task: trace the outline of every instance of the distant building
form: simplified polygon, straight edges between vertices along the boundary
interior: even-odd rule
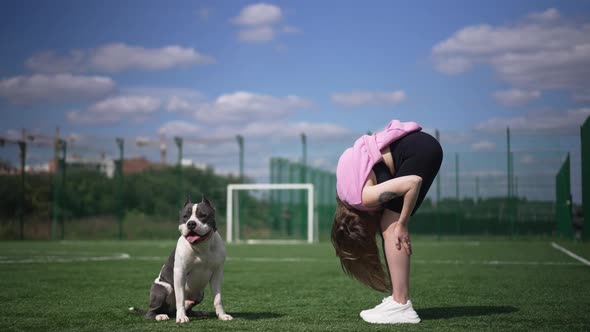
[[[49,167],[50,167],[49,163],[38,163],[40,164],[26,165],[25,168],[25,172],[30,173],[48,173],[49,171]]]
[[[123,165],[123,174],[130,174],[142,172],[146,170],[156,168],[158,164],[153,164],[144,157],[135,157],[137,158],[125,159]]]
[[[191,159],[184,159],[184,157],[181,161],[181,163],[182,167],[187,168],[193,168],[205,170],[208,169],[209,166],[205,163],[201,163],[195,162]]]

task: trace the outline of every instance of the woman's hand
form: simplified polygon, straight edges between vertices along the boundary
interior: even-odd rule
[[[408,229],[406,224],[399,221],[395,223],[393,232],[394,238],[394,242],[395,246],[399,251],[403,248],[408,255],[412,255],[412,251],[411,244]]]

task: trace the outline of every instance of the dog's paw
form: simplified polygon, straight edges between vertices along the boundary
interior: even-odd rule
[[[165,314],[158,314],[160,315],[156,315],[155,319],[158,321],[160,321],[169,320],[169,316]]]
[[[218,314],[218,319],[224,321],[232,320],[234,318],[231,315],[227,314],[220,314],[219,316]]]
[[[189,318],[184,314],[180,315],[177,315],[176,319],[176,323],[185,323],[189,322]]]

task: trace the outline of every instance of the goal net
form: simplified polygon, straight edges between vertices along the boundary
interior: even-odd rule
[[[227,219],[226,242],[262,243],[266,242],[287,243],[306,242],[310,243],[317,242],[317,226],[314,222],[314,188],[312,183],[284,183],[282,184],[228,184],[227,189]]]

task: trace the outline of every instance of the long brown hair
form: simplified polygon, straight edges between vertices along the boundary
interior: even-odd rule
[[[384,271],[379,255],[379,250],[376,241],[376,235],[379,228],[378,218],[376,215],[352,209],[349,208],[337,198],[337,206],[331,233],[331,240],[333,245],[340,260],[343,271],[348,275],[355,278],[363,284],[376,290],[385,292],[390,290],[390,286],[389,279]]]

